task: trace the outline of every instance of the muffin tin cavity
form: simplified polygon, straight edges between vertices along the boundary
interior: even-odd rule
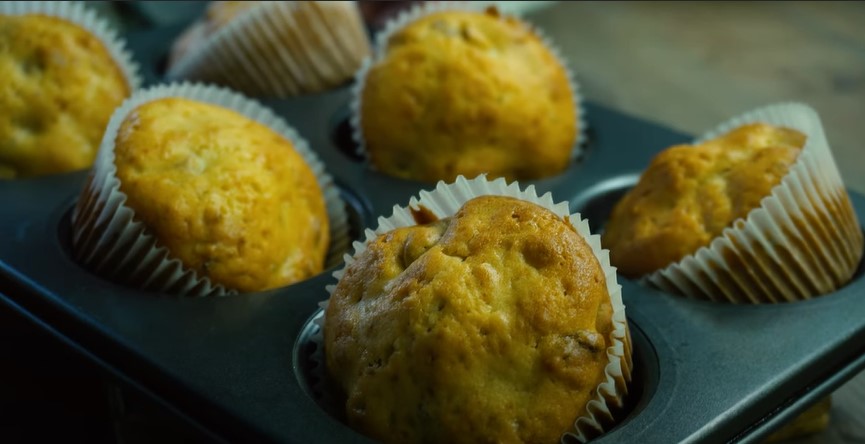
[[[146,86],[163,80],[168,68],[169,55],[173,41],[186,29],[187,23],[164,26],[137,33],[136,38],[128,39],[128,46],[134,57],[140,64],[140,73]]]
[[[348,226],[349,250],[351,242],[362,238],[364,228],[374,221],[374,217],[365,206],[361,197],[344,187],[337,184],[339,190],[340,198],[343,202],[347,218]],[[342,255],[348,251],[329,253],[329,259],[327,264],[325,264],[325,268],[330,268],[342,263],[343,260]]]
[[[570,201],[570,207],[588,220],[592,233],[601,234],[606,223],[616,204],[636,183],[640,176],[635,175],[626,175],[606,179],[597,183],[593,186],[580,193]]]
[[[359,162],[364,162],[364,157],[359,151],[359,145],[354,141],[353,134],[353,130],[350,122],[351,114],[350,107],[345,106],[336,113],[331,120],[330,125],[330,139],[332,144],[343,154],[352,161]]]
[[[632,379],[628,387],[629,392],[624,406],[621,410],[613,412],[616,420],[616,425],[610,428],[604,435],[612,434],[621,429],[627,429],[628,425],[643,412],[652,401],[657,391],[660,375],[660,367],[656,351],[649,338],[632,319],[628,319],[629,328],[632,342],[632,358],[633,362]],[[578,442],[568,435],[563,442]]]
[[[298,383],[305,394],[312,399],[323,412],[344,423],[345,419],[344,408],[344,394],[334,388],[335,384],[328,378],[324,362],[323,345],[320,324],[323,320],[324,310],[318,310],[305,323],[298,336],[292,351],[294,373]],[[629,325],[632,342],[633,371],[625,406],[614,413],[617,423],[608,433],[624,427],[644,410],[656,392],[660,375],[660,368],[657,355],[650,340],[634,321],[629,319]],[[567,436],[563,442],[578,442]]]
[[[87,178],[86,171],[23,180],[0,181],[0,302],[12,306],[125,381],[159,398],[185,418],[232,442],[330,443],[372,442],[341,423],[342,405],[321,396],[321,370],[316,363],[319,302],[326,300],[339,259],[320,275],[283,288],[222,298],[175,299],[117,284],[76,264],[70,251],[70,212]],[[733,305],[683,299],[620,277],[632,338],[634,369],[629,400],[616,426],[593,442],[605,443],[761,441],[770,431],[865,368],[865,282],[862,263],[852,281],[832,294],[795,304]],[[520,183],[535,186],[539,195],[550,191],[555,202],[567,200],[571,210],[588,219],[593,233],[601,231],[615,203],[635,182],[655,154],[666,147],[691,140],[692,136],[589,102],[585,106],[589,131],[583,157],[557,176]],[[346,88],[284,100],[260,100],[297,129],[331,172],[347,211],[351,239],[360,239],[364,230],[433,184],[394,179],[371,170],[355,153],[347,120],[351,91]],[[132,34],[127,39],[148,85],[163,80],[159,64],[184,26],[169,26]],[[849,193],[860,222],[865,219],[865,195]]]
[[[323,347],[323,340],[321,326],[324,316],[324,310],[320,309],[314,313],[304,325],[299,334],[292,350],[293,359],[295,363],[293,369],[299,385],[306,395],[315,401],[318,407],[341,422],[345,421],[344,409],[342,403],[343,394],[333,389],[334,385],[327,376],[324,360]]]
[[[151,71],[152,75],[156,76],[160,78],[164,77],[167,71],[169,62],[169,54],[163,54],[156,59]]]

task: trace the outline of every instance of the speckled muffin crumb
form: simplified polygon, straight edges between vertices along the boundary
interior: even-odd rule
[[[798,156],[805,143],[806,136],[795,130],[758,123],[741,126],[724,135],[697,145],[679,145],[668,148],[656,156],[635,187],[616,205],[602,236],[602,244],[610,251],[612,264],[625,276],[636,277],[661,269],[708,245],[736,220],[745,217],[778,185]]]
[[[436,12],[410,23],[389,37],[384,55],[370,68],[361,92],[360,123],[369,160],[380,171],[397,177],[427,181],[450,180],[461,174],[470,178],[482,174],[511,179],[535,179],[561,173],[569,163],[577,135],[574,95],[564,67],[528,25],[512,17],[503,17],[491,9],[485,12],[457,11]]]
[[[612,342],[612,309],[603,270],[588,244],[569,223],[542,207],[509,197],[485,196],[469,200],[454,216],[423,225],[401,228],[379,236],[349,266],[333,293],[325,314],[324,335],[327,369],[347,394],[346,413],[351,426],[376,439],[397,443],[424,442],[558,442],[561,435],[572,428],[604,376],[607,348]]]
[[[0,178],[17,178],[63,172],[87,168],[93,161],[109,118],[114,110],[130,94],[130,89],[121,70],[101,41],[80,26],[59,18],[42,15],[0,16],[0,76],[3,80],[0,95]]]
[[[163,98],[137,107],[122,123],[116,139],[115,163],[122,190],[128,197],[126,204],[167,249],[187,267],[230,289],[256,291],[282,286],[310,277],[322,270],[329,239],[329,225],[323,196],[313,172],[288,140],[269,128],[226,108],[180,98]]]

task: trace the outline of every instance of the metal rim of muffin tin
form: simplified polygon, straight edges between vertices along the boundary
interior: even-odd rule
[[[128,288],[95,275],[74,262],[68,254],[69,214],[87,173],[74,173],[0,183],[0,299],[137,389],[148,393],[191,423],[210,432],[213,440],[295,442],[370,442],[321,408],[311,395],[309,349],[319,302],[326,297],[332,269],[298,284],[266,292],[220,298],[179,299]],[[834,293],[814,300],[789,304],[741,306],[686,300],[620,278],[634,341],[635,375],[630,409],[613,429],[593,442],[756,442],[865,367],[865,305],[856,301],[865,291],[861,268],[850,284]],[[589,103],[587,109],[591,128],[584,158],[561,175],[531,182],[542,192],[551,191],[555,201],[566,200],[594,224],[602,223],[616,199],[634,182],[656,151],[691,138],[687,135]],[[317,151],[342,190],[356,238],[361,228],[374,225],[375,218],[434,184],[393,179],[370,170],[354,155],[348,123],[349,88],[342,88],[331,92],[283,100],[262,100],[295,127]],[[129,42],[149,84],[157,81],[156,66],[181,28],[174,26],[129,36]],[[860,221],[865,219],[865,195],[850,193]]]

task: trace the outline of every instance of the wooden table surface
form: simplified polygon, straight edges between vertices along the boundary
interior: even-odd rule
[[[865,2],[562,2],[526,15],[527,19],[540,26],[556,43],[573,68],[586,98],[697,135],[726,119],[761,105],[790,100],[811,104],[819,113],[844,180],[850,188],[865,193],[865,6]],[[861,374],[834,393],[830,426],[825,432],[786,442],[800,444],[825,443],[865,443],[865,374]]]

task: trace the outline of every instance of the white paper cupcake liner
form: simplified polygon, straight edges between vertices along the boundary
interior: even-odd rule
[[[490,195],[508,196],[537,204],[568,220],[589,245],[604,271],[607,287],[613,310],[613,345],[607,348],[608,363],[605,369],[605,379],[595,390],[595,396],[587,403],[585,411],[575,420],[573,429],[565,434],[583,442],[608,430],[615,423],[614,413],[623,407],[631,378],[632,363],[630,335],[615,268],[610,265],[608,250],[602,249],[599,235],[590,234],[588,222],[577,213],[570,213],[567,202],[554,203],[550,192],[539,197],[533,184],[522,190],[517,182],[508,183],[502,178],[490,181],[483,175],[469,181],[460,175],[454,183],[446,184],[441,180],[433,191],[421,191],[418,198],[412,197],[408,206],[394,206],[391,217],[378,217],[378,227],[374,230],[366,229],[364,242],[355,241],[353,254],[344,256],[345,265],[333,273],[333,277],[338,281],[342,278],[347,267],[380,235],[400,227],[417,225],[411,209],[419,210],[421,206],[439,218],[452,216],[469,200],[477,196]],[[319,371],[324,372],[323,342],[320,342],[312,358],[317,362]],[[314,320],[322,332],[324,316],[316,316]],[[332,294],[337,285],[327,285],[327,291]],[[323,341],[320,333],[313,336],[312,340]],[[318,391],[326,395],[329,390],[320,386]],[[326,310],[327,300],[318,304]],[[324,382],[327,378],[323,375],[318,379]]]
[[[738,220],[709,245],[673,264],[646,276],[645,281],[669,292],[696,298],[741,303],[771,303],[804,300],[833,291],[848,282],[858,266],[863,250],[862,232],[836,165],[817,113],[807,105],[795,103],[783,103],[758,109],[731,119],[699,138],[696,143],[716,137],[744,124],[761,122],[797,130],[807,135],[805,146],[785,177],[747,218]]]
[[[229,23],[203,39],[196,47],[190,49],[169,68],[167,78],[208,81],[224,85],[253,96],[283,97],[326,90],[350,79],[362,61],[370,53],[370,45],[360,13],[355,2],[344,1],[328,2],[313,1],[307,2],[264,2],[241,12]]]
[[[380,32],[374,37],[374,48],[372,56],[365,58],[356,73],[352,89],[352,100],[350,104],[351,115],[349,120],[352,130],[352,136],[356,146],[356,153],[363,158],[371,169],[376,169],[369,159],[361,123],[362,93],[370,70],[374,64],[380,62],[385,55],[388,41],[392,35],[411,23],[431,14],[452,10],[482,12],[489,7],[495,7],[497,2],[485,1],[470,2],[466,1],[442,1],[440,2],[425,2],[403,11],[387,22]],[[500,14],[504,17],[513,17],[518,19],[529,28],[542,42],[566,72],[566,76],[573,96],[573,103],[576,119],[577,133],[571,153],[571,162],[581,159],[588,126],[582,94],[574,73],[556,44],[538,27],[525,20],[517,14]]]
[[[257,102],[227,89],[196,84],[181,83],[156,86],[136,93],[117,109],[110,120],[81,199],[73,213],[73,250],[76,260],[100,274],[148,290],[180,296],[200,296],[223,295],[236,292],[213,283],[208,279],[187,268],[165,248],[156,244],[156,239],[142,223],[134,220],[134,210],[125,205],[126,196],[120,189],[120,182],[116,175],[114,145],[120,125],[133,110],[147,102],[168,97],[180,97],[222,106],[235,111],[270,128],[288,139],[314,173],[325,198],[330,228],[330,242],[326,262],[327,267],[336,265],[348,246],[348,225],[346,213],[337,188],[325,170],[323,164],[310,149],[304,139],[282,119]]]
[[[51,16],[63,19],[82,27],[101,41],[112,58],[118,65],[131,91],[138,89],[141,84],[141,79],[138,65],[134,62],[130,53],[126,48],[126,44],[111,27],[108,22],[78,2],[48,1],[12,1],[10,2],[0,2],[0,15],[14,16],[21,15],[42,15]]]

